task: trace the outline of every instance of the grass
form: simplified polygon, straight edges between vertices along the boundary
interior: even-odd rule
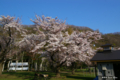
[[[67,80],[92,80],[96,77],[95,76],[93,73],[85,72],[80,72],[78,71],[74,73],[76,74],[72,75],[71,72],[63,71],[61,73],[61,77],[60,78],[56,78],[55,75],[55,73],[51,72],[38,72],[36,73],[44,74],[48,74],[49,75],[49,79],[46,80],[64,80],[62,79]],[[35,72],[29,71],[18,71],[16,72],[2,72],[4,73],[0,76],[0,80],[34,80],[34,76]]]

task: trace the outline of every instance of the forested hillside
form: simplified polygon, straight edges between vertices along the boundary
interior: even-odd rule
[[[115,47],[120,47],[120,34],[112,33],[108,33],[110,34],[106,34],[102,35],[102,37],[103,39],[99,41],[96,45],[97,46],[98,46],[109,43],[113,45]]]

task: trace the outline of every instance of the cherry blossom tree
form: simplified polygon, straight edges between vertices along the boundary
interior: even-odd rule
[[[99,32],[95,31],[94,32],[88,31],[84,32],[74,31],[70,34],[66,31],[67,25],[66,27],[65,21],[62,21],[57,18],[46,17],[44,16],[40,17],[36,15],[36,19],[35,20],[31,20],[35,23],[36,27],[36,29],[38,33],[33,35],[40,39],[40,41],[34,41],[36,40],[32,37],[28,39],[29,36],[27,36],[19,43],[22,44],[26,39],[26,42],[32,46],[31,51],[29,52],[36,53],[40,53],[41,55],[41,57],[46,57],[50,63],[52,66],[53,64],[54,69],[56,69],[56,76],[59,77],[60,77],[60,68],[62,65],[66,65],[69,66],[74,62],[78,61],[83,62],[87,62],[85,63],[90,64],[89,59],[95,54],[93,48],[92,50],[91,44],[92,42],[100,39],[101,38],[101,34]],[[30,36],[32,36],[31,34]]]
[[[21,35],[25,35],[25,30],[23,29],[22,28],[19,22],[19,18],[17,19],[14,18],[16,17],[9,17],[11,16],[4,17],[6,16],[1,16],[0,19],[0,27],[1,25],[0,30],[0,74],[2,74],[2,73],[1,69],[2,71],[2,66],[5,60],[8,59],[12,58],[14,55],[15,53],[16,55],[17,51],[16,48],[17,50],[16,42],[19,41],[19,37],[21,37]]]

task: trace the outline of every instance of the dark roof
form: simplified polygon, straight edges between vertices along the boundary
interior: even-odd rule
[[[96,53],[96,55],[90,60],[93,61],[101,61],[105,60],[103,61],[108,60],[120,60],[120,50],[115,50],[111,51],[101,52]]]
[[[112,47],[114,46],[110,44],[106,44],[101,46],[102,47],[108,47],[112,46]]]

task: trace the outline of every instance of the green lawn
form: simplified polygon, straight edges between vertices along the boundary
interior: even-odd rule
[[[66,72],[62,71],[61,73],[61,77],[60,78],[56,78],[55,75],[55,73],[51,72],[38,72],[36,73],[44,74],[48,74],[49,75],[49,79],[46,80],[64,80],[62,79],[67,80],[92,80],[96,77],[95,76],[93,73],[83,72],[75,72],[74,76],[73,74],[72,76],[71,72]],[[18,71],[16,72],[3,72],[3,75],[0,76],[0,80],[34,80],[34,76],[35,72],[29,71]]]

